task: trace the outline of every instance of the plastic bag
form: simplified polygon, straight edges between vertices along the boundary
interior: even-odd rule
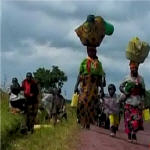
[[[78,99],[79,95],[76,93],[74,93],[72,97],[71,106],[72,107],[77,107]]]
[[[148,55],[149,54],[150,46],[149,47],[148,43],[145,42],[140,40],[138,37],[133,38],[131,41],[129,41],[126,51],[126,55],[127,59],[128,59],[135,62],[139,63],[143,63],[145,59]]]

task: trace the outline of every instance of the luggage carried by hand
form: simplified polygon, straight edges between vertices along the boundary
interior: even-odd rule
[[[79,95],[76,93],[74,93],[72,97],[71,106],[72,107],[77,107],[78,99]]]
[[[136,38],[131,39],[128,44],[126,51],[126,58],[132,61],[139,63],[143,63],[148,55],[149,53],[150,48],[149,44],[143,41],[141,41],[138,37],[134,37]]]
[[[145,121],[150,120],[150,109],[146,108],[148,109],[144,109],[143,112],[143,117]]]
[[[75,31],[77,35],[80,39],[83,45],[88,46],[92,46],[96,47],[100,45],[102,41],[106,34],[107,35],[111,35],[113,33],[114,29],[113,25],[112,25],[109,23],[108,23],[100,16],[89,15],[87,18],[86,22],[85,22],[76,29],[75,30]]]

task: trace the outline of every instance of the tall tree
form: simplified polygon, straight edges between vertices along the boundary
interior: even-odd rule
[[[63,71],[58,68],[60,67],[56,66],[52,66],[52,70],[48,69],[43,68],[45,67],[37,69],[36,72],[32,73],[34,74],[34,78],[37,80],[41,87],[42,88],[43,88],[47,89],[56,87],[58,88],[62,88],[63,85],[66,80],[67,82],[67,77]]]

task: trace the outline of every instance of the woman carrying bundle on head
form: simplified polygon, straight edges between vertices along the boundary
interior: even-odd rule
[[[101,62],[99,61],[97,55],[96,57],[97,50],[96,52],[96,47],[87,47],[87,49],[88,57],[81,62],[80,69],[76,85],[74,90],[75,94],[77,92],[79,92],[79,96],[77,110],[77,116],[80,121],[82,128],[86,128],[89,129],[91,123],[95,123],[96,119],[96,108],[98,101],[98,90],[100,86],[102,91],[103,91],[104,82],[103,84],[102,79],[104,77],[104,73]],[[78,86],[80,83],[80,91],[78,90]]]
[[[143,131],[143,124],[142,109],[144,109],[145,88],[144,80],[142,76],[140,76],[138,72],[139,66],[139,64],[144,62],[146,57],[147,57],[150,49],[149,45],[145,42],[136,37],[129,41],[128,46],[126,50],[126,56],[130,61],[129,65],[130,67],[130,73],[121,84],[120,87],[120,91],[124,94],[125,98],[124,97],[125,103],[124,110],[125,108],[124,115],[125,127],[125,131],[128,135],[128,141],[136,143],[137,142],[137,138],[136,135],[137,131],[142,129]]]

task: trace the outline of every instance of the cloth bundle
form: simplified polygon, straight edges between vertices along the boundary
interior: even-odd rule
[[[149,53],[150,47],[148,44],[148,43],[145,42],[140,40],[138,37],[133,38],[131,41],[129,41],[126,51],[126,58],[130,60],[138,63],[142,63],[144,62],[146,57],[147,57]]]
[[[80,39],[83,45],[88,46],[92,46],[96,47],[100,45],[102,41],[105,36],[105,34],[107,35],[111,35],[113,33],[114,29],[113,25],[112,25],[108,23],[100,16],[89,15],[87,18],[86,22],[85,22],[80,26],[76,29],[75,30],[76,33]]]
[[[125,91],[127,94],[131,92],[130,91],[134,88],[135,88],[135,83],[133,82],[127,82],[125,85]]]

